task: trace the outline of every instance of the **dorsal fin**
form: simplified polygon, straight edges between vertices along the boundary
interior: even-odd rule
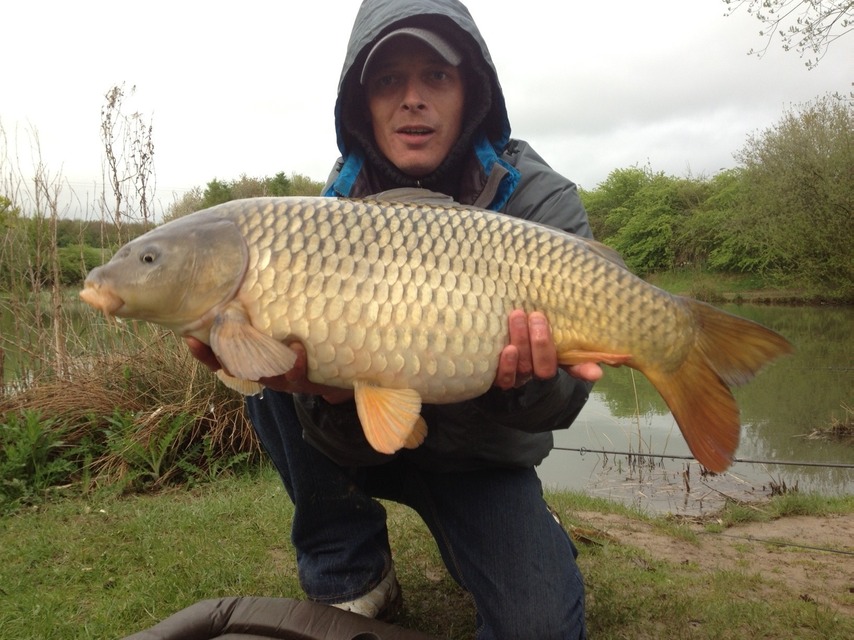
[[[601,257],[627,270],[629,269],[619,253],[615,250],[602,243],[592,239],[580,237],[578,238],[588,244],[591,250]]]
[[[372,196],[372,199],[385,202],[398,202],[416,204],[428,204],[447,205],[455,203],[452,197],[445,194],[421,188],[407,187],[388,190]]]

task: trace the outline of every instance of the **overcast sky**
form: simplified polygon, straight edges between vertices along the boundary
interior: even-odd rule
[[[162,208],[194,186],[203,186],[213,178],[260,177],[295,172],[323,181],[337,154],[333,126],[333,104],[348,37],[358,6],[357,0],[243,1],[229,4],[180,0],[139,2],[110,1],[46,2],[6,2],[2,10],[5,59],[0,85],[0,122],[6,134],[6,154],[23,173],[33,164],[28,155],[37,131],[42,160],[53,174],[61,173],[76,192],[93,191],[103,172],[98,125],[106,91],[113,85],[137,86],[135,95],[125,99],[125,112],[139,111],[153,124],[158,202]],[[746,55],[749,49],[763,46],[760,23],[743,11],[727,18],[722,0],[617,0],[594,2],[543,0],[470,0],[466,3],[488,42],[506,96],[514,136],[528,140],[555,169],[592,190],[614,169],[639,165],[678,176],[709,176],[736,164],[732,154],[742,148],[750,135],[775,125],[785,110],[831,92],[850,93],[854,76],[854,34],[838,40],[815,70],[807,70],[803,59],[773,43],[764,59]]]

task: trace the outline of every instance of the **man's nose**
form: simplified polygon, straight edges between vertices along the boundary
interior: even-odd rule
[[[423,93],[423,88],[417,80],[410,80],[406,82],[402,103],[402,107],[405,109],[417,110],[425,108],[426,104]]]

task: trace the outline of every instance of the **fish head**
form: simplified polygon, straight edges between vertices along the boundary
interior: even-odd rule
[[[87,277],[80,295],[82,300],[107,315],[143,320],[159,324],[182,334],[210,323],[219,308],[235,296],[243,280],[248,265],[248,252],[244,238],[236,224],[229,219],[199,212],[165,224],[129,242],[119,249],[109,262],[92,270]]]

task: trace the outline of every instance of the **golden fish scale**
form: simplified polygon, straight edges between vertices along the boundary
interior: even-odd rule
[[[591,250],[584,241],[509,217],[473,209],[426,205],[307,198],[297,203],[269,203],[263,208],[243,204],[236,219],[249,247],[249,268],[239,295],[255,326],[281,340],[294,336],[305,344],[315,381],[346,387],[359,377],[388,388],[415,388],[426,402],[461,400],[486,390],[493,381],[499,353],[507,341],[507,314],[514,308],[543,311],[548,316],[559,352],[570,348],[632,354],[639,363],[655,354],[659,366],[677,368],[693,338],[693,322],[679,300],[645,283]]]

